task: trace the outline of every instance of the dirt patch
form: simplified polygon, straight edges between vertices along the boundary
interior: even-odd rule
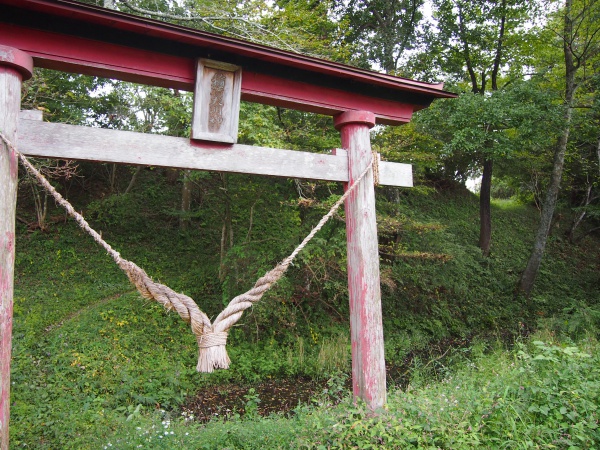
[[[227,418],[236,414],[245,415],[247,405],[251,405],[260,416],[267,416],[273,413],[293,414],[293,410],[300,404],[311,404],[313,398],[323,394],[328,388],[327,380],[315,380],[308,378],[294,378],[290,379],[273,379],[254,384],[241,386],[232,384],[206,387],[188,400],[182,409],[182,414],[199,422],[206,422],[215,418]],[[423,362],[419,370],[428,369],[435,373],[441,373],[450,361],[454,352],[463,349],[469,349],[472,337],[451,337],[430,344],[426,349],[413,350],[406,355],[402,362],[394,364],[387,361],[386,366],[388,387],[394,386],[404,390],[409,384],[412,370],[417,359]],[[500,340],[509,348],[514,341],[516,335],[509,333],[499,336],[494,336],[494,341]],[[352,392],[351,378],[347,378],[343,391],[334,393],[342,396]],[[527,336],[531,330],[524,326],[520,331],[521,336]]]
[[[276,379],[264,381],[257,384],[244,386],[230,385],[215,386],[204,389],[186,403],[182,410],[186,416],[193,414],[195,421],[206,422],[213,418],[220,417],[229,417],[235,414],[245,415],[246,411],[246,405],[258,399],[257,412],[262,416],[267,416],[272,413],[279,413],[290,414],[300,404],[310,404],[312,398],[321,394],[327,387],[326,381],[322,380],[317,381],[307,378],[298,378],[294,379]],[[254,392],[249,391],[254,388]]]

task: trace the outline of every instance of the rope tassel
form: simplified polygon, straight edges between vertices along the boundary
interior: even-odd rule
[[[168,311],[175,310],[183,320],[191,325],[191,329],[196,338],[199,347],[197,372],[212,372],[216,369],[228,369],[231,362],[226,351],[226,344],[229,329],[240,319],[244,311],[260,300],[264,294],[283,276],[297,255],[332,216],[359,184],[373,166],[377,158],[375,153],[371,162],[327,213],[288,257],[258,280],[250,290],[232,299],[228,306],[221,312],[212,324],[206,314],[202,312],[193,299],[184,294],[178,293],[167,286],[153,281],[144,270],[132,262],[125,259],[106,242],[102,238],[73,207],[46,179],[12,143],[0,132],[0,139],[16,153],[28,171],[53,197],[98,244],[103,247],[116,263],[126,274],[131,282],[143,297],[161,303]]]
[[[231,362],[226,350],[227,332],[221,332],[219,333],[209,333],[202,335],[196,337],[199,349],[198,363],[196,368],[198,372],[213,372],[214,369],[228,369]]]

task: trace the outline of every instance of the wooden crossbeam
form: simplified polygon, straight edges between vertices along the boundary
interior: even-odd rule
[[[337,150],[335,155],[234,144],[224,144],[192,141],[184,138],[44,122],[37,120],[28,112],[22,112],[18,124],[18,135],[17,148],[25,155],[38,157],[83,160],[189,169],[243,173],[293,178],[299,178],[343,182],[349,182],[348,159],[345,151]],[[411,164],[380,162],[380,185],[408,187],[413,185]]]

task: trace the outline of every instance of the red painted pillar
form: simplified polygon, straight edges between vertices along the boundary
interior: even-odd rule
[[[372,411],[382,407],[386,402],[386,379],[381,304],[379,260],[375,204],[375,196],[372,172],[369,172],[345,203],[347,239],[347,248],[352,356],[353,393],[355,397],[363,399]],[[341,135],[342,147],[348,151],[349,178],[351,183],[360,176],[371,160],[372,156],[369,131],[375,124],[374,113],[362,111],[348,111],[335,117],[334,122]]]
[[[10,385],[10,370],[13,300],[14,261],[15,255],[15,226],[18,162],[16,154],[0,141],[0,450],[9,450]],[[17,122],[20,106],[22,80],[31,77],[33,68],[32,58],[20,50],[0,45],[0,131],[12,142],[16,142]]]

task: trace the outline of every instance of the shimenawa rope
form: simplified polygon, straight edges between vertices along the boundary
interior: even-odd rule
[[[297,255],[333,215],[341,205],[356,188],[372,167],[376,167],[377,156],[375,152],[371,161],[359,176],[319,222],[289,256],[258,280],[250,290],[232,299],[228,306],[219,314],[212,324],[206,314],[202,312],[192,298],[174,291],[167,286],[153,281],[145,271],[132,262],[125,259],[106,242],[102,238],[73,207],[47,180],[9,140],[0,131],[0,139],[16,153],[25,167],[83,229],[89,233],[98,244],[102,246],[124,272],[143,297],[159,302],[168,310],[175,310],[183,320],[189,323],[198,343],[199,353],[197,372],[211,372],[216,368],[229,368],[230,360],[226,351],[227,332],[239,319],[245,310],[261,299],[264,293],[281,278]]]
[[[372,160],[371,162],[373,170],[372,169],[373,175],[373,182],[375,186],[378,186],[380,181],[379,157],[378,153],[374,150],[372,152]]]

